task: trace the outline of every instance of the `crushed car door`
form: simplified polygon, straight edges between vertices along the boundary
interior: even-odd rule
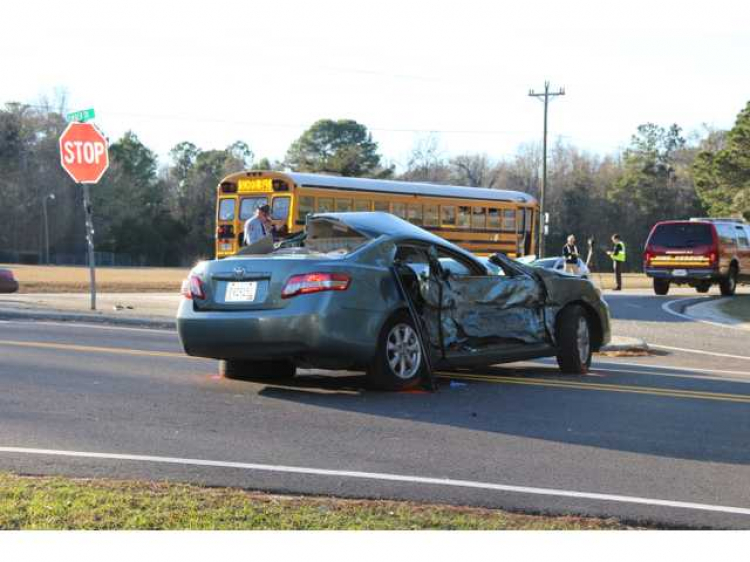
[[[549,341],[545,325],[543,308],[544,296],[543,288],[538,280],[523,272],[499,267],[491,273],[479,273],[473,265],[440,249],[437,253],[437,264],[432,264],[431,269],[438,269],[441,273],[422,277],[420,283],[420,293],[425,302],[424,313],[431,342],[450,351],[455,351],[509,347],[521,344],[541,344]]]

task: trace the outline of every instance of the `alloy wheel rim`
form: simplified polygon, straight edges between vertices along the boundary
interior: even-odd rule
[[[577,345],[580,362],[583,364],[587,364],[590,351],[590,338],[588,324],[584,317],[579,317],[578,322],[576,336]]]
[[[418,371],[421,365],[421,358],[422,352],[418,337],[415,330],[407,324],[402,323],[394,326],[389,333],[386,342],[386,351],[387,361],[392,372],[399,378],[405,380],[412,378]]]

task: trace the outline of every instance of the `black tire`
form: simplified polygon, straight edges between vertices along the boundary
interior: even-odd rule
[[[296,373],[296,367],[293,363],[286,361],[259,361],[237,360],[220,360],[219,365],[219,374],[224,377],[229,379],[250,381],[255,380],[281,380],[293,378]]]
[[[734,265],[730,267],[728,276],[725,278],[720,280],[719,284],[721,293],[724,296],[732,296],[735,294],[737,283],[737,270]]]
[[[669,291],[670,286],[670,282],[669,280],[653,278],[653,288],[656,295],[667,295]]]
[[[376,355],[367,370],[367,376],[370,384],[377,388],[388,390],[403,390],[413,388],[419,385],[426,371],[424,352],[409,312],[401,311],[392,316],[384,325],[379,338]],[[401,347],[394,350],[395,345]],[[391,364],[395,361],[395,369]],[[398,336],[402,338],[399,343]]]
[[[557,356],[558,365],[562,373],[583,375],[587,373],[590,367],[592,354],[591,349],[591,327],[584,309],[577,305],[572,305],[563,309],[558,315],[556,325],[556,337],[558,349]]]
[[[708,293],[708,290],[709,292],[711,286],[710,282],[701,282],[695,286],[696,291],[699,293]]]

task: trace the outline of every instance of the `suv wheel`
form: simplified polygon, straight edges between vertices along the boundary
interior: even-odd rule
[[[591,362],[591,336],[590,327],[584,310],[578,304],[564,308],[558,315],[557,322],[556,336],[558,347],[557,360],[560,370],[565,373],[582,375],[588,372]]]
[[[670,280],[654,278],[653,281],[653,288],[656,295],[667,295],[669,291],[670,285]]]
[[[238,360],[220,360],[219,365],[219,374],[224,377],[229,379],[253,381],[254,380],[280,380],[293,378],[296,373],[296,367],[293,363],[286,361],[260,361]]]
[[[720,281],[719,285],[720,285],[721,294],[724,296],[732,296],[735,294],[737,283],[737,268],[733,264],[730,268],[728,276]]]
[[[389,390],[401,390],[415,387],[419,384],[425,371],[425,363],[422,347],[415,326],[408,312],[398,312],[385,325],[381,333],[375,358],[367,370],[368,379],[376,387]]]

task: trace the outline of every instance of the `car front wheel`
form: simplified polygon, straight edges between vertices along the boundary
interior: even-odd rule
[[[560,313],[557,322],[557,343],[558,347],[557,360],[560,370],[565,373],[574,374],[586,374],[590,368],[592,354],[591,345],[591,333],[589,323],[584,310],[578,304],[564,308]]]
[[[419,337],[410,315],[406,312],[399,312],[388,321],[382,329],[375,358],[367,370],[367,374],[370,381],[376,387],[389,390],[402,390],[415,387],[419,384],[425,371],[425,360]]]

